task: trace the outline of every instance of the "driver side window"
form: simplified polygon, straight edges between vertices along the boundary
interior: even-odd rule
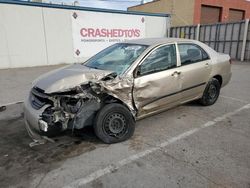
[[[170,45],[168,45],[160,47],[153,51],[144,61],[140,66],[139,75],[145,75],[161,71],[173,68],[177,67],[176,66],[177,61],[176,58],[176,49],[174,44]]]

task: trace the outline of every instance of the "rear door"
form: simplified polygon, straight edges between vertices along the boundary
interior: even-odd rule
[[[181,66],[180,68],[182,84],[181,94],[182,102],[186,102],[193,99],[198,98],[202,95],[211,72],[211,61],[209,55],[205,52],[206,51],[196,44],[192,43],[178,43],[178,48],[180,56]]]
[[[147,56],[138,67],[136,76],[134,80],[133,97],[135,106],[138,110],[138,115],[139,117],[151,114],[152,113],[157,112],[179,103],[180,97],[181,81],[178,72],[177,61],[176,48],[176,44],[170,44],[168,45],[163,45],[156,48],[149,54]]]

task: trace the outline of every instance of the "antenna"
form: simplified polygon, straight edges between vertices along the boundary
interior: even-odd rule
[[[77,0],[73,2],[73,6],[79,6],[80,5],[78,1]]]

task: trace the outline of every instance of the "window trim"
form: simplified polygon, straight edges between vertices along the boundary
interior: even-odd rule
[[[134,72],[134,78],[137,78],[145,76],[152,74],[157,73],[164,71],[165,71],[177,68],[179,67],[178,58],[179,60],[179,52],[177,47],[177,43],[175,42],[171,43],[163,44],[158,45],[149,51],[140,61],[137,65],[133,72]],[[137,75],[138,68],[142,65],[146,58],[150,55],[156,50],[161,47],[165,46],[169,46],[167,45],[174,45],[176,54],[176,67],[171,68],[169,69],[161,70],[154,72],[142,75]]]
[[[203,48],[199,45],[195,43],[190,43],[184,42],[186,43],[179,43],[181,42],[177,43],[177,47],[179,55],[180,62],[180,66],[186,66],[201,62],[208,61],[206,60],[211,60],[211,58],[208,52]],[[203,60],[194,62],[187,64],[182,64],[181,59],[181,57],[179,49],[179,45],[191,45],[195,46],[202,51],[206,53],[208,58]]]

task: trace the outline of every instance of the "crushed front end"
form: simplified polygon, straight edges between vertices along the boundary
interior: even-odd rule
[[[133,79],[129,77],[119,76],[111,71],[100,70],[87,67],[80,64],[74,64],[43,75],[33,82],[33,87],[30,92],[28,97],[25,101],[24,106],[24,113],[26,128],[29,134],[34,141],[34,144],[39,144],[43,143],[51,137],[57,135],[66,130],[81,129],[89,125],[93,125],[96,114],[105,104],[116,102],[124,104],[131,112],[135,118],[136,111],[133,105],[132,94]]]
[[[47,94],[41,88],[33,87],[29,95],[24,104],[24,112],[26,128],[29,134],[34,141],[41,144],[49,137],[55,136],[59,133],[68,129],[80,129],[88,125],[92,125],[94,116],[96,112],[100,109],[101,105],[100,99],[93,93],[91,88],[89,84],[81,86],[77,86],[69,91]]]

